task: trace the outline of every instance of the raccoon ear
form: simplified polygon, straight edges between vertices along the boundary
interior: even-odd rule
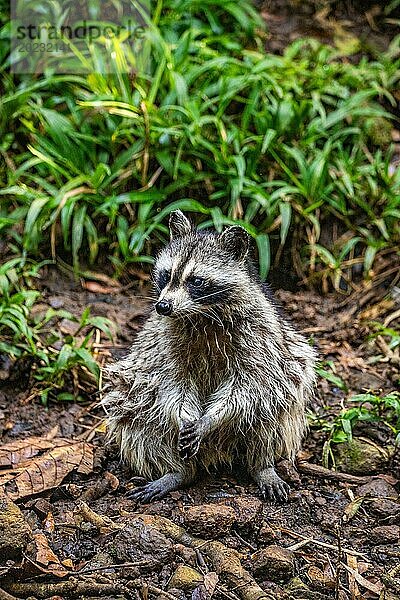
[[[171,240],[176,237],[182,237],[191,233],[192,229],[192,225],[185,215],[179,209],[170,213],[169,221],[170,235]]]
[[[230,226],[220,234],[218,241],[220,246],[236,259],[241,260],[248,254],[250,242],[249,236],[246,230],[240,226]]]

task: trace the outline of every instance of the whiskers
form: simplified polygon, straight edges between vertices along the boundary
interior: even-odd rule
[[[228,285],[221,289],[215,292],[205,295],[196,298],[196,302],[209,298],[213,296],[218,295],[227,291],[233,288],[234,287],[232,284],[228,284]]]
[[[207,309],[203,309],[200,307],[196,306],[192,306],[191,308],[191,312],[195,314],[197,314],[207,318],[214,322],[223,329],[225,329],[225,324],[215,310],[209,307],[205,308]]]

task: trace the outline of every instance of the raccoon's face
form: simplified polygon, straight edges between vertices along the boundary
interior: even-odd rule
[[[243,228],[236,226],[230,227],[221,234],[197,231],[181,211],[174,211],[170,218],[170,243],[159,255],[154,268],[154,281],[159,296],[155,307],[158,314],[166,316],[189,317],[199,313],[214,319],[227,307],[239,302],[248,289],[250,284],[247,262],[249,247],[249,236]]]

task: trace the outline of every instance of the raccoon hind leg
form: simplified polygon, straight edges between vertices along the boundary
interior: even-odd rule
[[[290,490],[290,486],[278,476],[274,467],[276,448],[276,441],[274,431],[266,429],[257,429],[252,431],[248,438],[252,442],[247,444],[246,453],[246,459],[248,471],[250,475],[257,484],[264,500],[279,502],[287,502]]]

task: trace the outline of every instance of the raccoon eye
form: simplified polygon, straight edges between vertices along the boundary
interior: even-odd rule
[[[160,289],[163,289],[168,283],[170,279],[171,274],[170,271],[165,270],[161,270],[158,276],[158,280],[157,282]]]
[[[199,277],[192,277],[188,279],[188,283],[192,286],[198,288],[199,288],[203,285],[205,281],[203,278]]]

